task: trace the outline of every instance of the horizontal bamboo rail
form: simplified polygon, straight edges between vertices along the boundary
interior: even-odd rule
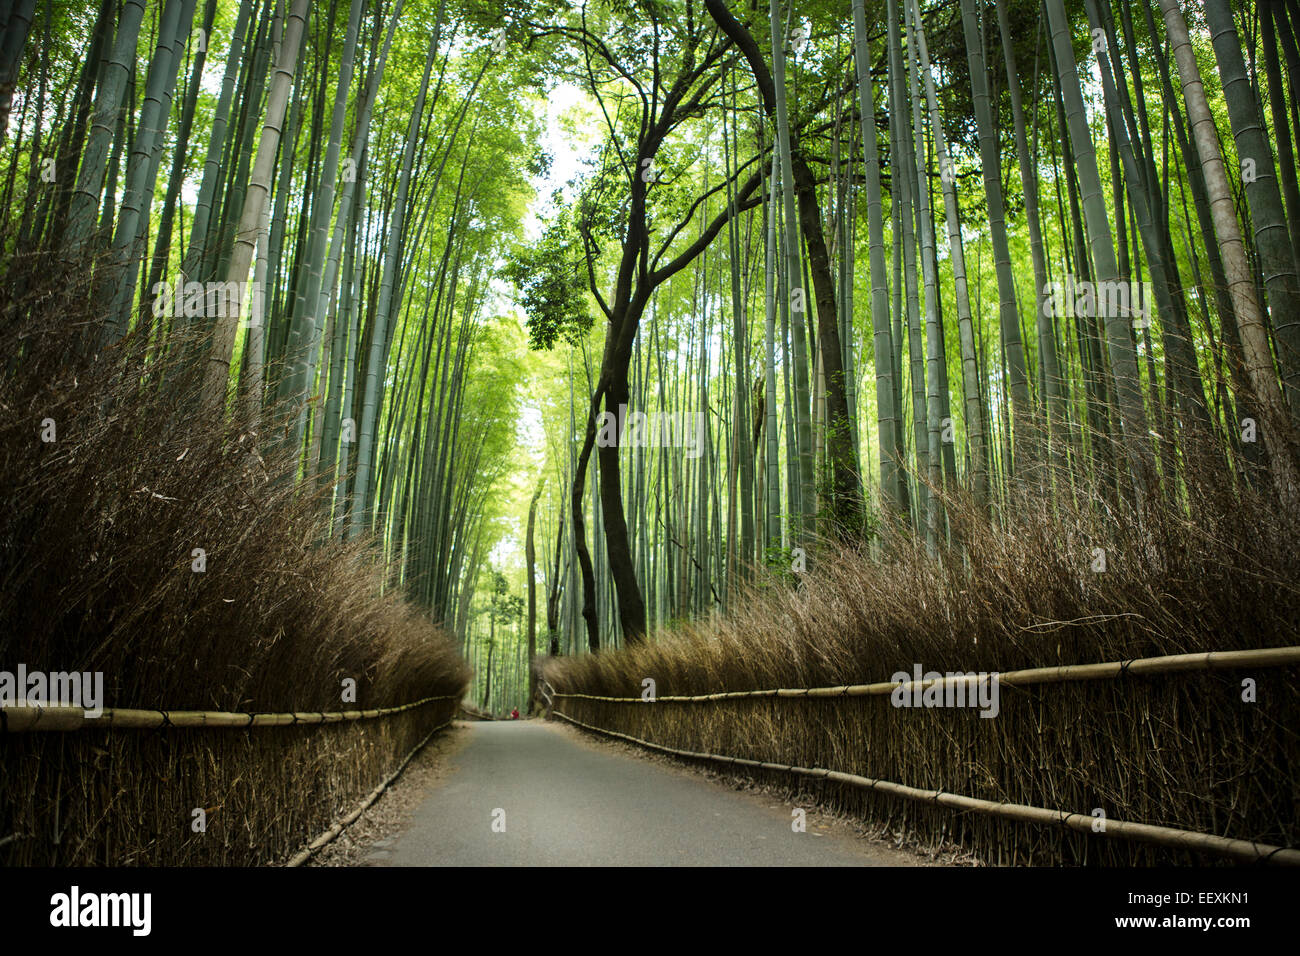
[[[552,713],[577,726],[678,757],[791,773],[800,776],[819,778],[914,800],[1025,822],[1062,826],[1079,832],[1092,833],[1096,819],[1090,815],[1019,804],[986,800],[937,790],[925,790],[890,781],[820,768],[806,768],[731,756],[681,750],[585,723],[558,711]],[[1100,834],[1169,847],[1209,853],[1241,861],[1300,866],[1300,849],[1286,848],[1169,827],[1137,823],[1108,818]]]
[[[375,787],[365,799],[352,811],[334,824],[286,862],[285,867],[299,867],[306,862],[319,850],[334,840],[372,805],[400,775],[413,758],[429,741],[437,732],[451,725],[451,719],[434,728],[411,751],[397,768]]]
[[[0,707],[0,733],[43,731],[72,731],[86,729],[222,728],[245,729],[256,727],[322,724],[371,719],[410,710],[435,701],[456,699],[463,695],[430,696],[411,703],[385,708],[329,712],[249,713],[214,711],[180,711],[125,709],[105,709],[99,717],[88,716],[84,708],[75,707],[31,705]]]
[[[1111,679],[1126,675],[1153,674],[1238,668],[1247,666],[1264,667],[1300,664],[1300,645],[1266,649],[1182,654],[1097,663],[1034,668],[997,673],[999,686],[1018,686],[1088,680]],[[900,688],[910,691],[931,686],[961,683],[978,683],[978,679],[964,674],[932,680],[891,682],[812,688],[789,688],[723,692],[692,696],[618,697],[571,693],[554,693],[555,698],[583,699],[610,702],[701,702],[745,698],[817,698],[885,696]]]

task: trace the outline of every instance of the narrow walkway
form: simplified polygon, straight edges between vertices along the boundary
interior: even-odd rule
[[[816,833],[810,817],[807,832],[793,833],[791,809],[772,798],[734,791],[694,774],[623,754],[581,737],[577,731],[534,720],[468,724],[466,743],[451,756],[447,773],[433,786],[415,811],[408,829],[366,860],[368,864],[406,866],[658,865],[835,866],[905,865],[916,860],[910,855],[848,835]]]

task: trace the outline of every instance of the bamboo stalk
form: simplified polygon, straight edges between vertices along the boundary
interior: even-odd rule
[[[52,707],[37,705],[0,707],[0,732],[9,733],[37,731],[69,731],[94,728],[129,729],[190,728],[247,728],[272,726],[309,725],[371,719],[407,711],[437,701],[454,699],[461,695],[443,695],[430,697],[399,706],[375,709],[331,712],[253,713],[210,711],[179,711],[124,709],[105,709],[99,718],[88,716],[83,708],[58,706]]]
[[[556,715],[577,726],[675,756],[782,772],[823,779],[915,800],[1026,822],[1060,825],[1080,832],[1094,833],[1163,846],[1209,853],[1247,862],[1261,862],[1300,867],[1300,850],[1169,827],[1106,818],[1104,831],[1093,830],[1095,818],[1088,814],[976,798],[935,790],[921,789],[890,781],[820,768],[807,768],[729,756],[681,750],[587,724],[556,711]]]
[[[1170,673],[1238,668],[1247,666],[1266,667],[1300,664],[1300,645],[1284,647],[1222,652],[1203,652],[1106,662],[1025,669],[996,674],[999,685],[1014,686],[1116,678],[1124,675]],[[689,696],[660,696],[643,702],[701,702],[741,698],[816,698],[882,696],[901,688],[909,692],[935,685],[978,684],[984,678],[962,674],[934,680],[891,682],[811,688],[787,688],[726,692]],[[553,697],[615,702],[642,702],[641,696],[617,697],[570,693],[555,693]]]

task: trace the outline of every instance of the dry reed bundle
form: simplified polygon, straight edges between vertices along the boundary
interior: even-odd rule
[[[0,288],[0,481],[7,505],[0,512],[0,668],[104,673],[104,704],[115,708],[278,713],[395,707],[431,697],[449,697],[373,720],[253,729],[181,729],[6,735],[0,742],[0,862],[8,864],[254,864],[282,860],[365,794],[434,727],[450,719],[469,676],[453,641],[388,588],[366,541],[342,544],[323,529],[315,481],[297,482],[298,461],[275,451],[274,432],[234,410],[223,428],[201,418],[196,400],[200,363],[186,359],[203,344],[173,333],[165,351],[144,332],[99,355],[97,312],[82,271],[61,271],[57,262],[30,257],[13,260]],[[194,830],[197,809],[206,810],[206,833]],[[45,421],[54,423],[55,441],[42,441]]]

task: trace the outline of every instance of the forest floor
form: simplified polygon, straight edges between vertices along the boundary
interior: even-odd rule
[[[739,789],[737,781],[707,776],[669,759],[647,758],[644,751],[600,740],[568,727],[539,720],[458,723],[421,753],[389,792],[314,862],[326,866],[553,865],[931,866],[963,862],[950,854],[926,853],[864,831],[860,826],[764,788]],[[805,831],[794,832],[792,810],[801,805],[806,811]]]

